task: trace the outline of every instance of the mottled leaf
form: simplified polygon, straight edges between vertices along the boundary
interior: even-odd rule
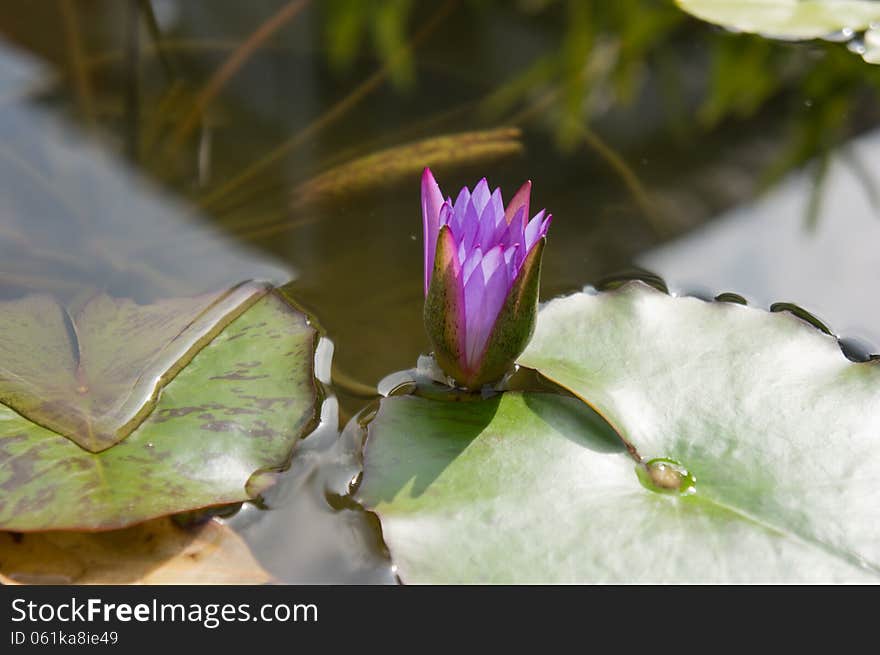
[[[182,332],[165,342],[181,326],[172,309],[182,307],[183,300],[145,307],[104,297],[88,302],[82,311],[70,315],[84,317],[73,341],[79,343],[79,367],[69,368],[77,359],[64,352],[71,344],[58,335],[61,310],[42,297],[10,302],[0,311],[5,326],[26,326],[38,340],[27,349],[48,371],[21,368],[23,359],[5,352],[1,361],[14,360],[18,368],[4,377],[6,389],[15,388],[14,401],[0,407],[0,528],[19,531],[55,529],[112,529],[170,513],[249,499],[248,480],[257,471],[285,466],[295,442],[314,415],[316,391],[311,372],[315,333],[302,315],[275,292],[247,285],[198,312],[189,311]],[[44,411],[39,395],[44,387],[50,399],[67,398],[85,378],[83,402],[55,412]],[[103,449],[92,448],[98,425],[116,428],[112,442],[102,441]],[[154,349],[132,342],[161,334]],[[41,353],[32,346],[44,340],[50,353]],[[104,409],[124,408],[120,416]],[[206,300],[196,299],[193,307],[203,307]],[[223,305],[231,297],[238,302]]]
[[[140,305],[128,299],[115,299],[103,294],[92,297],[80,308],[70,312],[48,296],[29,296],[20,300],[0,303],[0,402],[34,422],[68,437],[90,452],[99,452],[125,438],[138,424],[160,390],[204,343],[266,292],[265,286],[247,283],[225,293],[159,301],[150,305]]]

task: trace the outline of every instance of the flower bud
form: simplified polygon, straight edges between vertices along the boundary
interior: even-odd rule
[[[499,380],[508,372],[531,338],[536,320],[542,255],[551,218],[542,210],[528,221],[531,182],[526,182],[505,209],[499,188],[490,193],[485,178],[472,189],[463,188],[454,203],[449,197],[445,200],[430,170],[425,168],[422,180],[422,206],[425,246],[425,294],[424,321],[437,361],[444,371],[464,388],[474,390]]]

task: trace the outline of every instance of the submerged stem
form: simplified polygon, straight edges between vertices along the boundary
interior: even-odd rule
[[[331,373],[332,386],[337,389],[344,392],[349,395],[360,398],[373,399],[379,395],[377,388],[373,386],[360,381],[340,370],[336,364],[333,363]]]
[[[126,147],[129,158],[136,163],[140,158],[140,31],[139,10],[135,0],[129,0],[126,9],[126,70],[125,107],[126,129]]]
[[[190,111],[178,126],[171,138],[168,153],[170,157],[177,151],[199,122],[206,108],[225,85],[260,47],[268,39],[282,27],[295,17],[309,4],[310,0],[291,0],[264,23],[229,56],[211,77],[199,93]]]
[[[76,11],[73,5],[73,0],[59,0],[59,7],[62,15],[66,42],[70,57],[71,72],[75,86],[77,101],[81,113],[90,126],[94,127],[96,123],[96,118],[94,94],[85,64],[84,52],[80,38],[80,31]]]
[[[237,175],[220,187],[203,198],[199,204],[204,208],[211,207],[247,182],[261,173],[268,167],[282,159],[305,141],[343,117],[362,100],[382,84],[387,78],[396,60],[418,47],[438,26],[451,12],[459,0],[447,0],[413,37],[409,44],[401,49],[387,62],[362,83],[347,96],[299,132],[255,162],[249,165]]]

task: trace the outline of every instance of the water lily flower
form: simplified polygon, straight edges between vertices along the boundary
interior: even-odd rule
[[[424,320],[435,358],[443,370],[461,386],[473,390],[498,380],[507,373],[532,336],[536,320],[541,260],[551,216],[542,210],[528,220],[531,183],[526,181],[505,208],[498,187],[491,194],[485,177],[473,189],[463,188],[454,203],[450,197],[445,199],[431,171],[426,168],[422,176],[421,191],[425,253],[424,285],[425,295]]]

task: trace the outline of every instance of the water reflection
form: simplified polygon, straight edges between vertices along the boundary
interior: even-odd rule
[[[880,310],[869,291],[880,284],[880,271],[874,246],[880,238],[880,215],[858,172],[846,163],[846,157],[857,156],[868,171],[876,171],[880,165],[880,132],[874,131],[847,144],[834,159],[825,182],[819,219],[814,230],[804,230],[804,215],[811,188],[811,178],[805,172],[792,175],[762,198],[723,213],[709,225],[640,257],[640,263],[662,275],[674,288],[697,282],[717,291],[732,290],[747,297],[751,304],[768,308],[777,301],[793,302],[818,315],[836,334],[873,344],[873,353],[880,349]]]
[[[135,170],[99,142],[84,137],[74,123],[20,98],[40,83],[47,71],[32,59],[0,45],[0,96],[9,100],[0,109],[0,195],[3,199],[3,220],[0,224],[0,297],[15,297],[31,292],[48,292],[64,302],[101,291],[143,302],[223,288],[241,279],[259,278],[281,285],[293,277],[292,268],[253,248],[230,239],[199,214]],[[335,509],[326,494],[346,495],[348,482],[357,473],[356,451],[338,436],[336,402],[331,396],[323,405],[321,427],[298,447],[294,464],[264,496],[265,510],[248,505],[231,520],[277,582],[394,582],[389,563],[382,549],[379,533],[368,514],[355,508]],[[329,340],[317,351],[319,378],[329,382]],[[197,258],[189,254],[187,247],[199,249]]]
[[[19,99],[0,106],[0,196],[4,200],[0,230],[0,296],[18,296],[30,291],[46,291],[67,299],[79,294],[103,291],[147,303],[155,298],[197,294],[220,289],[254,277],[280,285],[294,277],[290,266],[224,236],[203,215],[184,204],[127,163],[98,140],[87,138],[75,123],[35,103]],[[41,83],[43,68],[27,57],[0,44],[3,97],[11,98]],[[199,248],[196,261],[180,243]]]
[[[422,164],[436,167],[450,190],[487,174],[492,185],[510,189],[535,178],[534,206],[553,206],[556,221],[544,260],[542,298],[570,292],[637,263],[663,276],[673,289],[699,290],[707,299],[728,290],[762,306],[788,300],[816,313],[845,336],[852,357],[867,357],[880,340],[879,317],[867,291],[880,275],[871,246],[880,235],[873,202],[880,135],[871,133],[836,149],[880,124],[876,101],[880,71],[835,43],[780,44],[752,36],[727,34],[685,16],[669,2],[581,0],[497,3],[432,0],[416,3],[156,0],[137,2],[63,0],[57,3],[6,3],[0,11],[0,293],[0,299],[45,291],[65,300],[98,290],[142,301],[214,290],[254,277],[277,283],[317,316],[334,345],[332,385],[321,428],[301,444],[293,466],[266,495],[267,511],[248,507],[231,520],[278,579],[291,582],[394,581],[370,517],[341,501],[357,461],[342,425],[367,404],[378,382],[392,371],[411,368],[428,344],[422,328],[421,227],[417,170]],[[455,144],[452,155],[419,149],[446,134],[508,134],[496,156],[480,159]],[[407,158],[395,175],[384,174],[389,161]],[[330,184],[332,194],[303,194]],[[383,150],[392,160],[368,159]],[[783,177],[806,163],[808,171]]]
[[[263,495],[264,506],[246,505],[240,512],[227,521],[247,542],[260,562],[277,582],[303,584],[393,584],[395,579],[376,519],[348,499],[349,486],[358,473],[360,465],[359,449],[361,436],[355,422],[341,436],[337,430],[338,418],[336,399],[331,398],[324,402],[320,427],[297,446],[291,468],[280,476],[273,487]]]

